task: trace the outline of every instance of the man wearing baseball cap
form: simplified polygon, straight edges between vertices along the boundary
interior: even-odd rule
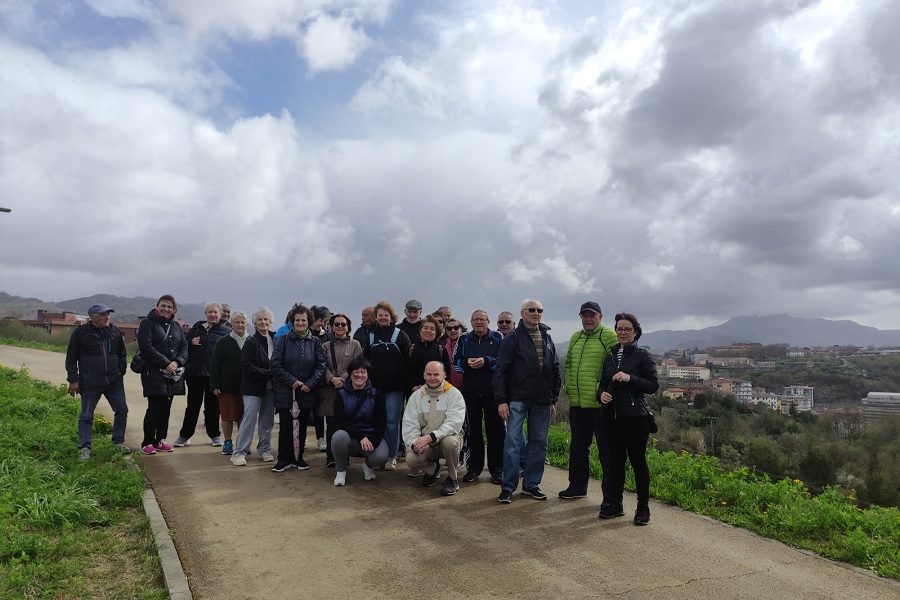
[[[564,363],[565,390],[570,399],[570,410],[569,417],[571,433],[569,471],[569,486],[557,495],[564,500],[587,497],[589,474],[589,456],[592,439],[596,438],[603,475],[602,487],[606,479],[609,454],[605,436],[602,432],[600,404],[597,399],[597,390],[605,358],[610,348],[618,342],[614,329],[602,326],[602,312],[598,303],[594,301],[587,301],[581,305],[579,313],[583,328],[572,335]]]
[[[105,395],[114,413],[112,439],[113,445],[119,452],[126,453],[131,452],[124,442],[128,409],[126,402],[123,379],[127,366],[124,338],[120,330],[110,323],[110,314],[115,310],[104,304],[95,304],[88,309],[89,321],[75,328],[69,340],[65,363],[67,372],[68,392],[71,396],[81,395],[81,409],[78,422],[79,444],[79,460],[84,461],[90,458],[94,413],[101,396]]]

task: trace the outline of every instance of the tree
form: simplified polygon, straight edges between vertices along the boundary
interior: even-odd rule
[[[768,474],[774,478],[780,478],[784,476],[785,472],[786,461],[781,449],[773,439],[766,437],[757,437],[750,441],[743,457],[743,463],[747,466],[755,468],[757,470]]]

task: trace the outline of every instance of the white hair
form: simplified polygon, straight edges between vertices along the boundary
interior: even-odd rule
[[[254,324],[258,316],[263,315],[269,316],[270,323],[274,321],[274,316],[272,312],[269,308],[264,306],[260,306],[254,312],[252,316],[252,320]]]
[[[528,306],[529,303],[534,303],[538,304],[538,307],[543,308],[542,303],[539,301],[531,299],[526,299],[522,302],[521,306],[521,310],[525,310]]]
[[[231,316],[232,322],[237,319],[242,317],[244,321],[248,321],[248,316],[246,312],[241,310],[236,310],[238,311],[233,311]]]
[[[221,314],[222,310],[222,307],[220,303],[214,302],[209,302],[205,304],[204,313],[210,309],[211,308],[216,308]]]

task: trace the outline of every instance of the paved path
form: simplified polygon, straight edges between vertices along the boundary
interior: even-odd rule
[[[324,469],[324,453],[308,452],[311,471],[276,474],[254,458],[241,469],[207,444],[201,429],[194,438],[194,445],[167,455],[136,457],[148,475],[173,535],[195,599],[407,599],[415,597],[450,599],[542,599],[614,598],[650,600],[791,599],[898,600],[900,584],[672,507],[651,502],[652,522],[649,527],[634,527],[628,518],[598,521],[599,483],[592,481],[590,498],[563,502],[554,495],[567,484],[566,472],[548,467],[543,486],[552,498],[542,503],[516,494],[512,505],[497,504],[498,487],[486,482],[465,484],[456,496],[442,499],[435,489],[422,489],[420,478],[406,478],[405,471],[379,472],[377,482],[364,483],[357,458],[351,466],[346,488],[332,486],[333,471]],[[63,384],[65,373],[61,354],[0,346],[0,364],[16,368],[27,364],[33,377]],[[137,448],[145,405],[136,375],[129,372],[125,382],[131,411],[126,443]],[[186,401],[177,397],[170,426],[170,440],[176,437]],[[626,496],[626,511],[634,511],[634,496]]]

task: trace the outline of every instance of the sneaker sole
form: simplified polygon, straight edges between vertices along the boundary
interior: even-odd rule
[[[539,501],[543,501],[547,500],[547,496],[545,495],[536,495],[526,491],[522,491],[521,494],[532,498]]]
[[[305,465],[307,466],[294,466],[299,470],[308,470],[310,469],[310,465]]]
[[[271,472],[281,473],[297,467],[294,465],[290,465],[280,469],[273,468]]]
[[[507,503],[507,504],[512,502],[512,499],[510,498],[498,498],[498,502],[501,503]]]
[[[571,499],[577,499],[586,498],[588,494],[572,495],[567,495],[559,494],[558,496],[559,498],[568,500]]]

